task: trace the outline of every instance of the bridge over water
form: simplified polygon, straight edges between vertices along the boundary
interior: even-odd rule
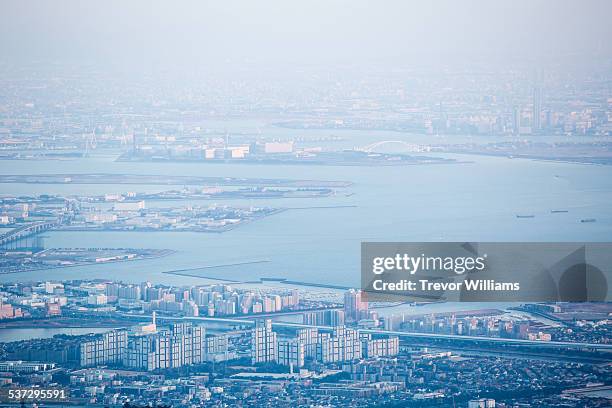
[[[6,232],[0,235],[0,246],[3,246],[15,241],[21,240],[31,236],[36,235],[48,230],[58,225],[54,222],[46,221],[41,221],[28,224],[22,225],[16,228]]]
[[[398,140],[385,140],[376,142],[370,144],[356,149],[356,150],[365,152],[370,153],[376,152],[380,147],[387,145],[397,145],[401,146],[405,148],[404,150],[411,153],[419,153],[428,152],[432,149],[427,145],[421,145]]]

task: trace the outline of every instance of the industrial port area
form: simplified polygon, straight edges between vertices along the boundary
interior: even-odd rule
[[[41,233],[48,231],[114,231],[223,233],[251,222],[283,212],[287,208],[262,206],[237,207],[217,204],[217,201],[246,200],[310,199],[330,197],[349,187],[351,183],[332,181],[270,179],[251,179],[100,174],[0,176],[0,183],[25,183],[49,185],[82,183],[111,185],[126,184],[136,184],[140,189],[144,186],[156,186],[159,191],[98,194],[94,195],[72,194],[68,195],[48,194],[11,196],[5,195],[0,198],[0,250],[2,257],[0,264],[0,273],[15,273],[50,268],[58,268],[163,257],[176,252],[168,249],[80,248],[46,248]],[[213,202],[207,205],[199,203],[206,201]],[[177,187],[168,191],[168,185]],[[149,208],[145,203],[153,203]]]

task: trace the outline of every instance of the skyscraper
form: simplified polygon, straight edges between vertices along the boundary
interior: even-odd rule
[[[128,337],[127,346],[123,355],[123,365],[130,368],[152,371],[157,369],[176,368],[188,365],[198,364],[204,361],[205,347],[205,328],[198,326],[194,326],[189,323],[170,325],[170,330],[163,330],[159,332],[137,333]]]
[[[282,365],[288,366],[292,368],[300,368],[304,366],[305,354],[305,344],[297,338],[293,340],[283,340],[278,342],[278,357],[277,362]]]
[[[345,293],[344,298],[344,309],[345,319],[348,321],[357,321],[368,317],[368,306],[367,302],[364,298],[362,291],[358,291],[351,289]]]
[[[305,356],[311,358],[315,358],[316,356],[317,344],[319,336],[318,329],[314,328],[305,328],[297,331],[297,338],[300,342],[304,344],[305,348]]]
[[[345,312],[342,310],[322,310],[324,311],[309,312],[303,313],[303,323],[305,324],[319,326],[332,326],[332,327],[344,325],[345,321]]]
[[[348,361],[361,358],[362,354],[361,342],[358,331],[341,326],[334,329],[332,333],[320,333],[317,344],[316,359],[323,363],[337,362],[344,361]]]
[[[541,113],[541,89],[537,83],[534,87],[533,92],[532,115],[532,133],[538,133],[541,128],[541,117],[540,119]]]
[[[267,362],[275,362],[277,359],[277,338],[276,333],[272,331],[272,322],[269,318],[265,320],[258,320],[255,327],[252,332],[252,341],[251,345],[252,353],[252,364]]]
[[[127,330],[114,330],[98,335],[92,336],[92,338],[80,344],[80,365],[83,367],[91,367],[99,365],[116,365],[121,363],[122,359],[122,355],[127,345],[127,341],[128,335]]]

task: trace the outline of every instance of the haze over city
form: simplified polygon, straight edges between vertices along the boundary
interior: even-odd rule
[[[61,1],[4,1],[0,6],[0,404],[13,407],[21,404],[117,407],[174,406],[315,406],[608,407],[612,397],[610,300],[612,221],[612,31],[609,1],[361,1],[87,2]]]
[[[135,71],[173,67],[183,70],[195,67],[222,66],[230,70],[248,61],[256,61],[269,70],[282,72],[295,64],[315,64],[344,63],[359,66],[381,61],[393,64],[443,63],[460,64],[472,61],[512,61],[520,58],[536,62],[554,57],[589,56],[609,57],[612,50],[609,40],[611,31],[607,18],[612,10],[608,1],[544,1],[495,2],[479,1],[459,2],[449,1],[415,2],[392,1],[373,7],[368,1],[337,1],[289,2],[277,1],[247,2],[242,1],[208,2],[187,1],[176,4],[143,1],[123,2],[33,1],[27,2],[5,1],[1,18],[0,41],[4,61],[62,61],[94,63],[102,70],[107,66],[127,66]]]

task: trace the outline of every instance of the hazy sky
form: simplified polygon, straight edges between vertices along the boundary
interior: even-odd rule
[[[133,64],[161,61],[184,64],[221,63],[251,59],[273,62],[293,61],[315,63],[340,62],[365,63],[380,59],[404,63],[424,60],[535,57],[552,55],[585,54],[612,55],[612,25],[609,20],[612,13],[612,0],[547,1],[532,0],[490,1],[280,1],[148,1],[50,1],[3,0],[0,4],[0,47],[2,60],[76,60]]]

